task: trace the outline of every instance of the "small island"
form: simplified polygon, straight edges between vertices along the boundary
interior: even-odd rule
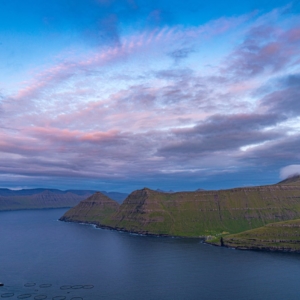
[[[220,246],[232,247],[240,249],[248,249],[278,251],[300,252],[300,176],[295,176],[273,185],[237,188],[225,190],[211,191],[203,191],[166,193],[146,188],[132,192],[121,205],[103,194],[98,192],[84,200],[64,214],[60,219],[62,221],[94,224],[99,227],[147,235],[184,237],[193,238],[202,238],[208,243]]]

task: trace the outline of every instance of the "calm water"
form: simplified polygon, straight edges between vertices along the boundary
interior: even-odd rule
[[[52,210],[40,210],[5,212],[0,212],[0,282],[4,282],[5,286],[0,288],[0,296],[14,295],[6,299],[25,299],[24,294],[28,294],[29,299],[81,300],[86,299],[217,299],[300,299],[300,255],[241,251],[204,245],[197,240],[148,237],[138,236],[95,228],[91,226],[56,221],[66,210],[61,208]],[[32,283],[29,287],[23,286]]]

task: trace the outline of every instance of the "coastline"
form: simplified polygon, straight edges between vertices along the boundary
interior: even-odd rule
[[[217,242],[210,243],[207,236],[192,237],[184,236],[176,236],[165,234],[159,234],[151,233],[143,231],[130,231],[124,228],[114,227],[106,225],[101,224],[96,222],[80,221],[68,220],[60,218],[59,221],[70,223],[74,223],[86,225],[92,225],[97,228],[114,231],[122,232],[142,236],[170,238],[189,239],[198,239],[205,244],[218,247],[222,247],[230,249],[239,250],[246,251],[244,250],[253,251],[264,252],[291,253],[296,254],[300,253],[300,250],[293,249],[284,247],[270,247],[260,246],[262,247],[254,246],[245,247],[243,246],[237,246],[235,247],[230,245],[226,245],[226,243],[215,243]]]
[[[184,236],[177,236],[166,234],[150,233],[146,231],[131,231],[124,228],[116,227],[100,224],[96,222],[82,221],[72,220],[68,220],[60,218],[58,220],[63,222],[70,223],[84,224],[89,225],[93,225],[97,228],[121,232],[143,236],[161,237],[170,238],[192,239],[198,239],[203,241],[207,240],[205,236],[194,237]]]

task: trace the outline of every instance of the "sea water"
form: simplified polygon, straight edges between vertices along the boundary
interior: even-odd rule
[[[106,299],[243,299],[300,299],[300,255],[297,254],[243,251],[206,245],[197,239],[185,239],[141,236],[101,229],[88,225],[57,221],[67,209],[48,209],[46,210],[32,210],[0,212],[0,282],[5,283],[0,289],[0,299],[53,299],[57,300]]]

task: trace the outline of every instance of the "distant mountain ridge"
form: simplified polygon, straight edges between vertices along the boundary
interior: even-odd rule
[[[65,191],[57,189],[38,188],[34,189],[27,189],[13,190],[5,188],[0,188],[0,196],[28,196],[37,194],[42,193],[46,191],[51,192],[56,194],[60,194],[73,193],[77,195],[83,195],[89,193],[93,194],[94,193],[97,191],[93,190],[67,190]]]
[[[0,190],[0,210],[31,209],[53,208],[68,207],[72,207],[76,205],[81,201],[87,198],[97,191],[91,190],[68,190],[64,191],[57,189],[49,189],[43,188],[31,189],[13,190],[2,188]],[[102,193],[114,199],[119,202],[122,202],[126,198],[128,194],[116,192],[109,192],[103,191]]]

